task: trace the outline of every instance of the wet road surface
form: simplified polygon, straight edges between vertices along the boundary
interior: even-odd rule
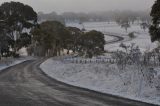
[[[4,70],[0,72],[0,106],[155,106],[153,105],[144,103],[131,100],[117,97],[111,95],[103,94],[93,91],[81,88],[71,86],[55,80],[48,77],[39,69],[39,66],[43,59],[38,59],[40,60],[33,60],[24,62],[20,64]]]

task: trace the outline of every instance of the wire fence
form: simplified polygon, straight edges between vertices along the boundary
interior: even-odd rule
[[[97,64],[103,64],[108,63],[112,64],[116,63],[116,59],[108,58],[94,59],[87,59],[73,58],[68,58],[61,60],[65,63],[73,63],[80,64],[84,64],[97,63],[95,64],[99,63]]]

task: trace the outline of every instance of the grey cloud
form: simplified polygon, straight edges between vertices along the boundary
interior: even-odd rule
[[[124,10],[128,9],[133,10],[139,10],[150,9],[153,4],[155,0],[12,0],[13,1],[19,1],[30,5],[37,11],[52,12],[50,11],[63,12],[70,11],[77,12],[81,12],[98,11],[117,10]],[[11,1],[11,0],[0,0],[0,3],[4,2]]]

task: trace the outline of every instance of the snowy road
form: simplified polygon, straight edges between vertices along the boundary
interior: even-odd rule
[[[106,37],[107,36],[113,37],[113,40],[106,41],[106,44],[112,44],[116,43],[120,41],[123,41],[124,39],[124,37],[118,36],[117,35],[104,33]]]
[[[75,87],[62,83],[48,77],[44,74],[42,72],[39,68],[40,63],[44,60],[37,60],[35,61],[28,61],[12,67],[7,69],[0,72],[0,106],[152,106],[152,105],[127,99],[125,99],[105,94],[103,94],[89,90]]]

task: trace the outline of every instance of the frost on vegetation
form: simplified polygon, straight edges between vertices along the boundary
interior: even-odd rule
[[[113,54],[110,56],[103,56],[90,59],[83,58],[77,57],[71,58],[73,57],[61,58],[60,60],[56,59],[50,59],[41,65],[41,68],[50,76],[66,83],[73,85],[91,89],[102,92],[107,93],[123,96],[129,98],[141,100],[147,102],[151,101],[152,102],[160,104],[160,76],[160,68],[156,68],[160,66],[160,53],[159,48],[152,50],[148,50],[151,48],[155,48],[155,44],[151,43],[147,32],[141,30],[139,26],[135,25],[128,29],[128,34],[122,29],[114,24],[110,27],[106,26],[104,32],[119,33],[116,35],[122,35],[122,34],[126,35],[133,32],[135,39],[129,40],[122,43],[118,42],[114,44],[110,44],[106,45],[106,50],[111,50]],[[93,27],[88,27],[85,24],[87,31]],[[129,36],[133,37],[132,33],[131,35],[126,36],[127,40]],[[107,60],[115,60],[111,62]],[[99,28],[100,31],[104,28]],[[149,49],[146,48],[149,44]],[[97,26],[95,25],[89,25],[92,26]],[[102,62],[105,60],[107,62]]]
[[[154,87],[158,90],[160,86],[157,82],[158,82],[160,76],[158,76],[158,72],[153,68],[160,65],[160,62],[159,57],[160,59],[159,49],[157,50],[153,50],[152,52],[148,52],[142,53],[137,45],[136,47],[135,44],[127,45],[123,44],[120,44],[120,48],[121,47],[125,50],[118,51],[113,53],[113,58],[117,59],[116,60],[116,64],[118,69],[119,70],[123,71],[127,69],[127,70],[131,70],[131,67],[134,67],[134,72],[132,73],[132,77],[135,78],[141,78],[138,80],[143,81],[145,81],[146,85],[147,83],[151,88]],[[133,83],[134,81],[132,78],[130,83]],[[140,82],[140,87],[142,83],[143,82]],[[124,85],[126,84],[124,81]],[[138,88],[141,89],[141,88],[142,87]],[[136,76],[138,77],[135,77]]]
[[[50,59],[41,65],[41,68],[50,76],[66,83],[74,85],[106,93],[110,93],[123,96],[126,97],[141,98],[146,99],[146,101],[150,100],[155,101],[159,100],[158,98],[160,83],[159,84],[160,73],[159,69],[155,69],[153,68],[154,64],[153,65],[154,62],[151,58],[150,62],[146,63],[144,61],[143,62],[145,53],[141,53],[139,49],[134,44],[127,46],[127,50],[121,51],[122,53],[119,51],[112,57],[116,58],[117,55],[119,58],[117,58],[117,63],[112,64],[108,63],[103,64],[91,63],[67,63],[62,61],[63,58],[61,58],[61,61],[57,59]],[[125,62],[120,62],[123,58]],[[121,54],[123,56],[118,56]]]

